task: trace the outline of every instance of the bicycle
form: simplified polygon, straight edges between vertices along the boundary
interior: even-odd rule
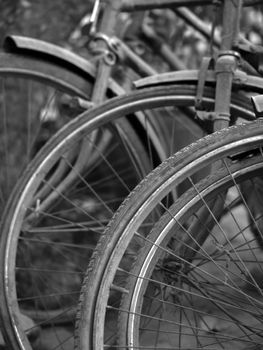
[[[2,113],[3,117],[1,121],[2,128],[1,147],[2,151],[1,202],[2,209],[16,180],[22,170],[43,143],[62,125],[82,111],[107,98],[121,94],[125,91],[116,81],[110,78],[111,73],[117,62],[117,57],[123,57],[138,76],[145,76],[156,73],[154,69],[130,49],[121,38],[114,37],[116,24],[119,19],[117,15],[126,9],[120,7],[121,2],[107,1],[102,18],[102,23],[95,25],[101,5],[100,1],[96,1],[91,18],[92,35],[88,37],[96,42],[96,50],[100,52],[99,59],[100,68],[96,69],[96,63],[90,63],[90,58],[84,58],[67,50],[52,44],[31,38],[14,35],[6,38],[1,56],[1,71],[2,85],[1,89],[2,99]],[[155,52],[159,51],[162,58],[168,60],[172,54],[167,45],[161,44],[159,39],[159,45]],[[159,131],[159,125],[152,125],[153,134],[160,140],[164,138]],[[19,150],[24,149],[23,154],[14,151],[15,147]],[[182,66],[173,65],[173,68],[182,68]],[[18,145],[14,144],[14,140],[17,140]],[[98,57],[98,52],[92,55]],[[101,76],[99,70],[104,70]],[[152,43],[156,40],[151,37]],[[141,23],[137,23],[139,29]]]
[[[2,93],[6,100],[10,99],[10,104],[3,104],[3,125],[4,135],[1,142],[3,151],[2,160],[1,195],[1,208],[3,208],[11,189],[25,166],[30,160],[38,149],[54,131],[49,130],[57,123],[62,125],[82,110],[91,106],[85,102],[94,99],[97,103],[104,98],[104,93],[101,88],[101,80],[105,89],[108,84],[108,97],[123,93],[123,89],[114,81],[106,79],[104,75],[97,78],[95,68],[86,60],[56,46],[35,39],[16,36],[11,36],[6,39],[4,52],[1,53],[1,65],[0,72],[2,79]],[[143,127],[140,127],[139,137],[130,122],[124,121],[119,128],[132,145],[133,152],[137,152],[136,159],[144,174],[151,169],[144,148],[140,139]],[[116,13],[122,9],[114,9],[110,1],[106,6],[105,15],[109,8],[113,20],[109,23],[105,23],[98,27],[98,32],[103,34],[106,39],[105,44],[110,44],[102,59],[101,67],[105,66],[109,76],[116,53],[109,35],[112,35],[117,18]],[[141,59],[136,56],[122,41],[118,39],[118,44],[122,46],[121,50],[126,52],[125,56],[137,71],[144,76],[155,72],[154,70]],[[149,139],[156,139],[155,148],[159,149],[158,157],[165,157],[163,147],[160,142],[163,137],[160,133],[160,126],[156,117],[150,126],[151,130]],[[168,63],[171,55],[167,45],[158,42],[158,48],[163,58],[168,57]],[[90,98],[93,88],[93,84],[96,79],[100,89]],[[66,167],[62,165],[54,181],[58,182],[58,176],[62,177]],[[18,113],[26,118],[15,119],[14,115]],[[25,132],[25,127],[27,135],[24,140],[19,136]],[[35,332],[33,331],[28,337],[34,340]],[[169,63],[177,68],[175,59]],[[94,9],[98,8],[98,1],[96,1]],[[155,40],[150,32],[152,44]],[[29,325],[35,328],[29,318]],[[84,108],[78,101],[84,102]],[[19,322],[24,323],[25,316]],[[107,56],[108,62],[102,60]],[[91,17],[96,16],[96,10]],[[17,105],[21,105],[18,112]],[[29,102],[32,98],[32,107]],[[18,125],[17,120],[21,120]],[[19,149],[15,153],[14,149]],[[50,116],[54,119],[49,120]]]
[[[104,99],[104,93],[101,87],[103,81],[104,89],[109,86],[107,95],[110,97],[125,92],[115,81],[105,78],[105,74],[97,77],[95,68],[87,60],[51,44],[30,38],[11,36],[5,40],[5,50],[1,54],[1,75],[3,79],[3,94],[7,100],[10,93],[11,104],[3,105],[3,125],[4,135],[0,146],[3,151],[2,160],[2,169],[1,186],[1,207],[3,207],[12,188],[23,169],[33,156],[37,150],[55,130],[85,108],[90,108],[92,99],[97,103]],[[137,56],[120,40],[114,43],[109,36],[113,33],[117,17],[116,13],[122,9],[114,9],[110,1],[105,8],[105,14],[111,13],[112,20],[99,26],[97,32],[93,26],[93,32],[104,35],[105,45],[110,45],[102,57],[100,67],[106,66],[105,72],[109,75],[112,68],[113,61],[117,55],[115,45],[122,45],[120,52],[126,51],[124,57],[128,59],[133,68],[144,76],[155,73],[153,69]],[[139,127],[139,137],[130,122],[124,121],[119,127],[133,145],[133,153],[137,147],[137,156],[144,174],[150,170],[150,166],[140,140],[143,130],[143,126]],[[155,140],[155,148],[159,149],[158,157],[165,157],[165,151],[160,141],[165,138],[160,133],[161,128],[156,117],[151,126],[150,138]],[[171,55],[167,45],[161,45],[158,40],[158,48],[163,58],[168,57],[168,62]],[[24,115],[26,120],[20,118],[19,128],[14,115],[18,114],[17,107],[19,103],[23,109],[23,114],[20,107],[18,113]],[[92,95],[94,80],[100,88]],[[25,139],[16,136],[25,133],[25,128],[27,128]],[[32,100],[32,107],[29,102],[25,105],[24,100]],[[176,68],[176,60],[169,62]],[[94,9],[98,9],[99,2],[96,1]],[[151,34],[151,44],[155,40]],[[96,16],[96,10],[91,17]],[[105,62],[107,56],[109,62]],[[14,91],[17,97],[14,99]],[[17,147],[18,151],[14,152]]]
[[[134,349],[153,348],[162,349],[217,348],[254,349],[262,347],[262,245],[252,232],[257,229],[262,240],[262,208],[253,208],[242,187],[247,186],[254,192],[253,186],[261,187],[262,181],[262,120],[250,124],[234,126],[208,136],[187,147],[170,158],[143,180],[123,204],[105,231],[88,268],[80,299],[82,304],[80,324],[76,336],[81,349],[89,345],[94,349],[108,346]],[[166,198],[182,181],[188,181],[190,188],[172,204]],[[219,170],[196,183],[193,177],[194,173],[219,163],[223,164]]]
[[[1,55],[1,64],[0,73],[2,80],[2,90],[3,100],[9,96],[11,103],[2,103],[3,109],[2,127],[4,135],[1,140],[2,158],[1,195],[1,209],[2,209],[13,186],[25,166],[32,158],[36,151],[51,135],[50,124],[54,127],[54,123],[63,124],[87,107],[87,100],[96,100],[96,103],[104,98],[104,92],[101,90],[97,92],[97,97],[90,97],[93,89],[93,84],[96,79],[96,69],[87,60],[58,47],[35,39],[15,36],[11,36],[6,39],[4,51]],[[145,170],[149,165],[145,152],[141,146],[141,142],[129,122],[125,121],[118,127],[133,146],[133,153],[136,147],[138,154],[136,158],[140,158],[140,167]],[[154,73],[153,69],[131,51],[120,39],[118,44],[122,44],[130,63],[134,63],[135,67],[143,76]],[[101,81],[104,80],[105,90],[108,83],[108,97],[120,94],[124,91],[115,81],[106,79],[104,76],[97,79],[97,84],[101,86]],[[103,34],[112,34],[117,17],[108,25],[102,25]],[[161,135],[158,128],[152,123],[152,136],[158,132],[158,140],[159,150],[161,150],[160,143]],[[105,54],[114,59],[116,53],[112,46]],[[108,74],[110,74],[113,62],[103,64],[108,67]],[[26,316],[20,316],[20,323],[27,322]],[[35,332],[29,334],[29,338],[34,340]],[[20,135],[25,133],[25,128],[27,134],[24,140]],[[59,171],[66,171],[65,167],[61,166]],[[20,118],[16,120],[14,116],[18,113]],[[34,329],[34,325],[29,318],[29,323]],[[79,104],[79,100],[84,103],[84,107]],[[45,139],[40,139],[46,131]],[[28,103],[32,97],[32,106]],[[113,8],[109,1],[108,8]],[[49,122],[50,114],[53,119]],[[114,10],[112,15],[118,12]],[[22,120],[18,124],[17,120]],[[20,105],[19,111],[17,106]],[[24,120],[21,115],[25,116]],[[14,152],[17,147],[18,151]]]
[[[117,13],[123,11],[144,10],[157,7],[155,3],[143,4],[138,3],[130,4],[117,2],[117,7],[111,0],[106,4],[105,11],[108,15],[107,21],[96,27],[96,22],[99,12],[100,2],[96,0],[92,17],[93,24],[91,28],[93,40],[97,41],[97,51],[103,52],[100,65],[105,71],[101,76],[97,75],[95,67],[85,59],[59,47],[45,42],[30,38],[15,36],[8,37],[5,42],[5,48],[1,55],[1,64],[2,90],[3,100],[9,101],[2,105],[4,117],[2,121],[4,133],[1,143],[2,154],[1,155],[3,167],[1,183],[1,202],[3,207],[7,197],[21,171],[36,152],[43,142],[62,125],[82,110],[88,108],[94,103],[100,103],[103,99],[108,85],[108,97],[125,93],[116,81],[108,80],[116,57],[122,57],[139,75],[144,76],[157,73],[151,66],[138,57],[121,39],[112,38],[117,19]],[[149,43],[153,49],[167,64],[171,69],[184,69],[182,63],[177,60],[167,45],[158,38],[153,31],[143,25],[141,36],[144,41]],[[185,10],[176,12],[207,39],[209,35],[207,28],[199,23],[197,18]],[[162,123],[156,121],[152,127],[151,141],[157,143],[168,139]],[[14,146],[13,140],[23,133],[27,133],[26,138],[19,137],[20,141],[18,147]],[[21,149],[28,149],[23,154],[19,153],[14,157],[14,148]],[[97,92],[91,97],[93,85],[96,79]],[[161,160],[165,158],[164,153],[168,151],[159,149]],[[19,124],[13,116],[22,114],[26,120],[18,116]],[[103,60],[108,55],[109,56],[107,64]],[[169,2],[160,6],[169,7]],[[93,103],[84,103],[91,100],[92,98]],[[17,97],[14,100],[14,90]],[[68,116],[63,119],[62,114]],[[17,105],[21,106],[18,111]],[[83,99],[82,104],[79,99]],[[139,20],[139,29],[141,24]],[[138,122],[140,126],[140,117]]]
[[[65,322],[61,316],[71,316],[74,311],[81,281],[86,264],[101,232],[121,201],[131,190],[140,178],[151,168],[155,156],[153,137],[147,136],[143,145],[137,133],[130,134],[131,128],[126,129],[122,120],[136,120],[134,116],[141,115],[143,130],[151,129],[151,119],[156,118],[151,109],[164,107],[164,111],[172,116],[171,120],[180,122],[185,116],[180,110],[186,110],[186,116],[190,119],[191,127],[195,128],[198,121],[192,120],[188,107],[195,106],[197,90],[202,92],[202,108],[207,108],[209,113],[213,110],[215,85],[216,80],[213,73],[209,74],[206,88],[198,82],[197,71],[173,73],[137,83],[137,86],[152,85],[152,87],[141,89],[125,96],[114,99],[85,113],[66,126],[44,147],[33,161],[17,185],[6,209],[2,225],[1,250],[1,261],[3,281],[2,290],[4,297],[1,302],[1,312],[4,319],[7,335],[14,348],[30,348],[30,342],[22,326],[18,316],[22,309],[35,320],[39,317],[41,326],[50,325],[61,318],[61,322]],[[255,118],[245,91],[256,93],[262,89],[261,77],[253,77],[237,71],[233,84],[236,90],[232,93],[231,114],[233,121],[239,116],[251,121]],[[58,267],[51,263],[48,268],[43,268],[43,261],[37,259],[45,249],[51,251],[51,256],[57,259]],[[84,139],[85,146],[84,163],[85,167],[76,170],[76,150]],[[27,291],[22,281],[35,280],[39,279],[38,286],[29,285],[37,289]],[[171,1],[163,2],[162,6],[171,6]],[[116,163],[120,159],[125,159],[125,165]],[[131,173],[127,163],[135,170]],[[89,236],[83,237],[83,233],[89,232]],[[120,157],[121,152],[129,158]],[[63,184],[64,177],[70,180]],[[172,136],[174,131],[172,126],[170,130]],[[114,143],[116,139],[117,153]],[[192,1],[195,5],[200,2]]]
[[[111,347],[139,349],[144,348],[181,348],[217,348],[256,349],[262,345],[262,324],[261,319],[262,297],[262,199],[250,196],[262,193],[262,119],[255,123],[231,127],[211,135],[186,148],[166,161],[143,180],[124,202],[104,232],[88,267],[80,301],[80,312],[76,337],[80,348],[99,349]],[[185,182],[190,188],[173,203],[173,190]],[[216,128],[221,129],[229,124],[224,112]],[[201,172],[208,175],[199,181],[194,176]]]

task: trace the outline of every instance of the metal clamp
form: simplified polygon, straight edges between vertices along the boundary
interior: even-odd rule
[[[94,35],[93,40],[97,41],[98,40],[102,40],[106,45],[109,51],[110,51],[116,54],[117,56],[118,52],[118,39],[114,37],[109,37],[108,35],[99,32]]]
[[[237,65],[236,60],[239,59],[240,59],[240,55],[238,52],[230,50],[225,50],[227,51],[223,51],[219,52],[218,57],[216,64],[215,69],[216,74],[225,73],[233,73],[236,71]]]
[[[118,39],[114,37],[110,37],[103,33],[96,33],[93,38],[93,41],[102,41],[106,44],[106,48],[101,47],[97,47],[93,48],[92,49],[94,53],[103,57],[105,61],[108,65],[112,65],[116,64],[117,59],[119,56],[119,50]]]

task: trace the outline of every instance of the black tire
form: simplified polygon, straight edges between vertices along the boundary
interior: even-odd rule
[[[182,348],[223,346],[241,349],[262,343],[261,338],[262,277],[261,252],[261,230],[262,200],[258,194],[257,182],[261,183],[263,174],[262,150],[263,140],[263,124],[261,120],[251,124],[232,127],[208,136],[187,147],[163,163],[143,180],[125,201],[109,224],[97,246],[86,273],[80,300],[76,336],[76,345],[83,349],[100,349],[104,346],[125,348],[155,347],[159,349],[166,348]],[[216,278],[219,290],[218,295],[211,294],[217,287],[203,277],[209,273],[199,266],[200,279],[198,287],[196,280],[187,277],[197,265],[195,261],[200,255],[219,270],[223,273],[223,278]],[[173,204],[167,200],[167,196],[185,179],[189,182],[190,189],[186,192]],[[180,309],[182,318],[175,320],[172,314],[160,314],[162,299],[160,293],[167,291],[169,299],[165,307],[171,310]],[[221,222],[229,215],[236,227],[236,233],[228,240]],[[196,184],[193,176],[198,170],[211,168],[216,169],[218,173],[209,175]],[[202,305],[190,300],[190,305],[181,304],[180,296],[193,295],[190,291],[191,286],[195,291],[196,299],[205,300]],[[246,228],[256,232],[254,238],[247,238],[243,228],[239,226],[239,219],[247,221]],[[229,187],[237,187],[233,201],[228,199],[228,205],[223,205]],[[185,326],[190,319],[200,321],[203,314],[203,323],[187,331]],[[240,217],[232,216],[231,211],[239,209],[241,204],[247,207]],[[173,337],[171,326],[180,335],[171,343],[166,342],[169,336]],[[219,319],[227,324],[230,334],[218,326]],[[247,251],[250,256],[250,264],[237,249]],[[140,336],[148,331],[148,340],[144,342]],[[209,242],[214,241],[214,251],[208,250]],[[192,216],[198,218],[191,227],[189,220]],[[150,300],[155,300],[155,309],[149,307]],[[234,264],[239,273],[233,272],[229,266]],[[222,258],[222,267],[214,260]],[[218,225],[217,236],[211,231]],[[140,323],[151,318],[152,324]],[[231,326],[234,332],[241,329],[241,333],[231,334]],[[215,306],[209,314],[205,308]],[[228,290],[236,292],[229,302],[231,294]],[[247,191],[247,181],[253,184]],[[210,300],[206,295],[210,285]],[[204,333],[210,342],[204,343]],[[194,342],[185,342],[190,337]],[[200,214],[204,218],[200,225]],[[228,247],[224,244],[223,239],[228,242]],[[236,256],[236,262],[233,258],[233,251]],[[115,336],[118,325],[118,338]],[[237,242],[240,236],[243,242]],[[194,230],[198,228],[199,236]],[[189,312],[193,313],[189,319]]]

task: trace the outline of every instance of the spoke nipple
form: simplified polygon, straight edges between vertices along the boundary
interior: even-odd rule
[[[35,216],[38,217],[40,212],[40,199],[37,199],[36,202],[36,204],[34,212]]]
[[[119,286],[112,284],[111,286],[111,290],[116,291],[118,291],[125,294],[129,294],[129,290],[126,289],[120,286]]]

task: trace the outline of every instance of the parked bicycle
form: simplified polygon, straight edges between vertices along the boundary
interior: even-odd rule
[[[113,37],[120,10],[126,10],[127,4],[120,8],[120,1],[110,1],[103,5],[104,12],[101,23],[94,23],[99,14],[100,2],[96,0],[91,18],[91,34],[87,39],[96,41],[95,58],[99,57],[98,69],[87,60],[59,47],[35,39],[16,36],[9,36],[5,42],[5,48],[1,55],[0,73],[2,80],[2,115],[1,160],[2,168],[0,185],[1,189],[1,212],[18,177],[37,151],[56,130],[83,110],[103,100],[106,93],[108,98],[125,92],[116,81],[108,78],[115,65],[120,63],[118,59],[123,58],[125,62],[136,74],[144,76],[155,73],[152,67],[133,52],[120,38]],[[95,137],[98,149],[102,152],[113,152],[118,161],[114,161],[116,182],[127,183],[131,189],[147,172],[170,152],[171,143],[166,135],[165,124],[160,122],[161,118],[158,114],[148,122],[140,112],[135,119],[127,119],[118,123],[118,128],[111,125],[109,131]],[[20,256],[17,261],[20,266],[19,271],[16,275],[19,280],[19,298],[24,300],[22,308],[18,313],[18,322],[22,333],[26,332],[28,339],[34,343],[39,332],[39,327],[35,325],[39,323],[44,327],[46,323],[51,330],[53,326],[56,342],[61,342],[55,327],[60,323],[74,323],[72,313],[64,318],[65,297],[63,303],[51,302],[52,297],[38,302],[36,295],[40,293],[32,287],[32,270],[39,271],[38,266],[28,272],[21,262],[22,256],[30,251],[26,259],[34,259],[34,264],[46,264],[45,274],[39,275],[38,285],[46,294],[52,293],[45,281],[50,278],[49,262],[41,261],[41,255],[47,256],[45,247],[41,244],[34,253],[36,241],[28,241],[20,251]],[[67,160],[74,160],[74,167],[83,167],[83,158],[93,153],[93,149],[85,153],[84,146],[81,157],[78,144],[66,157],[66,162],[62,161],[59,166],[55,165],[56,171],[51,170],[53,190],[43,185],[36,201],[37,205],[41,202],[40,212],[56,203],[59,199],[55,193],[69,187],[76,179],[74,172],[68,172]],[[171,60],[172,53],[168,46],[157,38],[157,45],[153,47],[168,64],[174,68],[182,68],[175,57]],[[110,171],[104,169],[106,161],[101,165],[98,156],[93,154],[93,177],[102,177]],[[128,186],[123,190],[107,194],[112,198],[111,210],[117,207],[128,190]],[[79,219],[79,206],[87,203],[75,191],[71,198],[78,201],[75,212],[70,214],[68,220],[75,216]],[[156,41],[153,30],[142,33],[144,39],[153,45]],[[93,212],[99,204],[92,197],[89,210]],[[54,278],[51,284],[62,285],[63,277]],[[109,215],[108,209],[103,209],[98,220],[103,221],[102,217]],[[61,270],[64,260],[57,262],[57,269]],[[110,177],[105,179],[107,189],[112,181]],[[143,23],[143,17],[139,17],[138,29]],[[57,257],[57,250],[47,255]],[[51,225],[51,221],[47,219],[45,225]],[[76,278],[76,285],[80,285],[80,279]],[[56,275],[64,276],[64,270]],[[51,242],[58,239],[52,235]],[[75,268],[78,260],[70,266]],[[106,164],[113,163],[112,157]],[[62,217],[69,214],[59,214],[62,221]],[[32,305],[32,296],[35,292],[34,301]],[[19,344],[25,340],[17,339]],[[61,186],[54,190],[59,182]],[[172,116],[166,113],[168,119]],[[122,173],[122,168],[128,170]],[[118,151],[111,151],[118,147]],[[41,201],[45,197],[45,204]],[[32,330],[27,332],[28,326]],[[69,287],[65,282],[65,288]],[[104,73],[100,74],[102,68]],[[58,254],[63,255],[62,251]]]
[[[164,349],[215,348],[255,349],[262,347],[262,182],[262,119],[254,123],[231,127],[211,135],[186,148],[166,161],[143,180],[124,202],[104,232],[88,267],[80,301],[80,318],[76,335],[80,349],[100,349],[108,347],[128,349]],[[218,109],[215,115],[215,127],[219,129],[228,125],[231,113],[223,109],[220,114]],[[188,188],[173,204],[174,189],[182,185]],[[227,23],[234,18],[231,12],[231,2],[225,2],[224,6]],[[262,95],[259,100],[255,99],[256,114],[262,118]],[[204,175],[199,182],[194,176],[200,172]],[[219,84],[221,98],[226,90]],[[237,30],[224,32],[223,38]],[[242,3],[238,2],[235,12],[241,8]],[[230,106],[228,102],[219,106]]]
[[[121,32],[122,36],[118,38],[115,27],[119,25],[119,14],[126,10],[127,4],[121,9],[121,2],[111,1],[104,3],[96,0],[93,12],[90,17],[90,29],[91,33],[87,38],[83,37],[83,46],[88,40],[93,43],[93,52],[89,48],[84,52],[88,57],[84,58],[60,47],[35,39],[14,35],[6,38],[3,51],[1,53],[1,79],[2,113],[1,154],[2,172],[0,185],[1,189],[1,208],[2,208],[21,171],[40,147],[56,130],[82,111],[102,101],[107,98],[122,94],[129,85],[127,76],[124,81],[117,81],[110,78],[113,70],[123,62],[128,69],[122,74],[123,78],[129,69],[135,77],[146,76],[157,72],[149,64],[132,50],[123,40],[123,36],[131,35],[132,29],[136,38],[136,31],[131,25]],[[155,49],[154,54],[158,52],[162,60],[166,61],[166,68],[182,69],[182,63],[175,59],[171,62],[172,50],[156,36],[153,28],[149,31],[144,33],[144,42],[148,40]],[[161,128],[157,120],[152,127],[152,137],[161,140],[166,137],[160,132],[160,128],[165,133],[164,127]],[[145,28],[143,16],[140,16],[135,27],[141,32]],[[104,9],[102,17],[99,22],[98,16]],[[132,127],[127,121],[128,127],[134,128],[134,124]],[[92,55],[94,63],[89,60]]]
[[[202,120],[207,116],[209,120],[212,112],[224,120],[230,114],[232,124],[238,117],[250,121],[255,119],[248,95],[262,91],[263,85],[261,76],[252,76],[235,69],[240,58],[228,50],[228,45],[232,47],[232,40],[223,40],[223,52],[218,58],[216,66],[216,75],[205,63],[201,71],[188,71],[159,75],[154,78],[148,78],[137,83],[138,90],[119,98],[115,98],[85,113],[68,124],[42,149],[27,169],[18,183],[6,208],[2,225],[2,233],[0,247],[3,282],[0,286],[3,297],[1,301],[1,311],[7,337],[14,348],[31,348],[30,341],[27,335],[31,329],[24,329],[19,316],[22,312],[35,320],[34,328],[52,327],[56,322],[71,322],[79,292],[80,286],[87,263],[101,233],[124,197],[128,195],[137,182],[164,156],[169,152],[160,153],[166,143],[160,142],[160,134],[155,132],[154,123],[156,115],[171,120],[168,137],[169,151],[173,151],[174,143],[175,125],[187,122],[191,130],[198,130],[199,135],[206,131],[207,122]],[[236,24],[233,15],[239,18],[239,12],[234,8],[226,11],[223,26],[226,39]],[[158,5],[163,7],[182,5],[183,1],[147,1],[147,9]],[[100,327],[96,328],[92,315],[90,319],[95,328],[90,331],[101,341],[104,323],[100,317]],[[94,286],[90,300],[93,312],[100,302],[96,297],[99,277]],[[126,5],[126,9],[145,9],[146,4],[133,1]],[[167,202],[173,202],[180,192],[175,186]],[[105,261],[117,242],[109,240],[109,245],[105,254]],[[110,267],[103,260],[97,271],[100,277],[102,269]],[[49,253],[49,260],[43,269],[43,252]],[[12,47],[22,45],[23,40],[11,39]],[[60,346],[72,340],[70,335],[60,340]],[[188,1],[187,4],[198,5],[198,1]],[[222,82],[225,78],[229,83],[222,88]],[[89,342],[85,343],[88,348],[96,347]],[[113,289],[122,290],[120,286],[112,286]],[[256,75],[256,68],[250,68]],[[239,41],[235,35],[235,44]],[[88,329],[87,336],[91,336]]]
[[[106,230],[90,263],[81,295],[81,317],[77,334],[77,341],[81,349],[89,348],[98,349],[109,347],[140,349],[149,348],[164,349],[215,348],[256,349],[262,347],[262,181],[262,120],[254,123],[231,127],[200,140],[171,157],[146,178],[127,199]],[[182,181],[187,181],[190,188],[172,204],[167,201],[167,197]],[[196,183],[193,177],[195,172],[214,166],[220,162],[222,166],[218,170]]]

